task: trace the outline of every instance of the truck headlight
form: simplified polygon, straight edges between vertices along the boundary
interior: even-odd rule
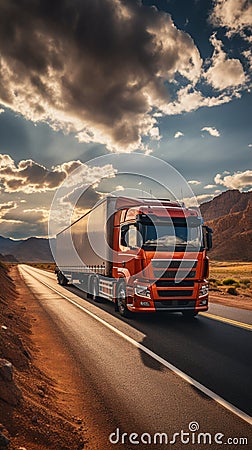
[[[136,284],[134,290],[136,295],[143,296],[150,298],[151,296],[151,294],[148,286],[140,285]]]
[[[199,293],[199,297],[202,297],[208,295],[209,289],[208,284],[203,284],[200,288]]]

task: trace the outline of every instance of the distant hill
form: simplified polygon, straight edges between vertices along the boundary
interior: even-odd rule
[[[0,252],[0,262],[7,262],[16,263],[18,262],[16,258],[12,255],[10,254],[2,255]]]
[[[53,262],[53,258],[52,256],[48,239],[31,237],[27,239],[23,240],[14,240],[0,236],[0,252],[5,258],[7,254],[12,254],[14,258],[20,262]]]
[[[206,224],[210,226],[214,230],[213,237],[213,248],[210,253],[211,259],[223,260],[252,261],[252,192],[241,193],[239,190],[230,190],[221,194],[210,201],[202,204],[200,208]]]

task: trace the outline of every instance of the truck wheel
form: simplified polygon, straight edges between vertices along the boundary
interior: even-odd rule
[[[183,311],[182,313],[184,317],[184,318],[188,319],[192,319],[198,315],[198,312],[192,311]]]
[[[90,296],[93,301],[98,302],[99,300],[99,288],[98,281],[96,277],[93,277],[91,283],[91,292]]]
[[[124,282],[120,282],[117,289],[117,305],[119,313],[122,317],[128,317],[130,316],[130,312],[127,307],[127,302],[126,287]]]

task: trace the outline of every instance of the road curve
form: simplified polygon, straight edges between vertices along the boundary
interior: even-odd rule
[[[247,438],[250,443],[245,448],[250,448],[252,440],[250,422],[252,400],[251,393],[252,372],[249,363],[251,359],[251,330],[202,316],[188,323],[180,314],[166,315],[137,316],[133,319],[121,319],[113,310],[113,305],[107,302],[96,304],[85,299],[85,295],[76,288],[71,286],[64,288],[57,284],[54,274],[20,264],[19,270],[26,283],[33,292],[44,309],[50,316],[75,357],[84,381],[88,384],[103,405],[97,413],[103,421],[107,422],[106,431],[107,437],[118,428],[121,432],[111,436],[118,445],[108,443],[108,448],[119,448],[123,438],[126,444],[122,444],[122,448],[160,448],[156,443],[151,447],[140,439],[154,439],[154,433],[163,432],[171,440],[176,432],[175,443],[164,445],[165,435],[161,448],[170,448],[181,449],[186,445],[188,449],[214,448],[243,448],[236,439]],[[197,444],[198,432],[211,434],[205,439],[212,439],[212,446]],[[216,433],[222,433],[222,444],[213,443]],[[189,433],[182,439],[189,439],[188,443],[181,442],[181,430]],[[137,433],[137,436],[129,437],[130,433]],[[190,422],[195,422],[194,431]],[[128,433],[122,437],[121,433]]]

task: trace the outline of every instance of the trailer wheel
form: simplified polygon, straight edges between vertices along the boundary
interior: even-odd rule
[[[98,279],[95,277],[93,277],[90,284],[91,284],[91,292],[90,296],[93,301],[98,302],[99,300],[99,288]]]
[[[126,287],[124,282],[120,282],[117,288],[117,306],[119,313],[122,317],[128,317],[130,316],[130,312],[127,307],[127,300]]]
[[[182,313],[184,317],[185,318],[189,320],[192,319],[198,315],[198,312],[196,311],[197,312],[193,311],[183,311]]]

